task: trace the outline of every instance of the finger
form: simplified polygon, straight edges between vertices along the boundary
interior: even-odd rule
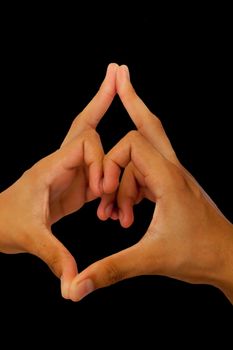
[[[104,159],[103,167],[104,175],[103,188],[103,192],[106,194],[113,194],[117,189],[119,185],[119,180],[121,173],[121,167],[117,164],[110,158],[108,158],[108,164],[107,168]],[[112,161],[112,166],[109,165]]]
[[[145,180],[141,173],[136,169],[131,161],[126,168],[121,179],[118,191],[117,198],[117,203],[119,212],[119,216],[122,227],[129,228],[127,227],[131,226],[134,220],[134,214],[133,209],[134,205],[140,203],[144,197],[151,201],[155,201],[155,199],[151,192],[145,185]]]
[[[131,160],[135,167],[143,177],[145,180],[145,186],[154,191],[154,195],[159,195],[163,184],[167,183],[166,177],[168,177],[169,173],[166,159],[137,131],[131,131],[105,156],[104,163],[104,175],[103,188],[105,193],[111,190],[112,192],[117,190],[119,179],[119,169],[126,167]],[[109,183],[109,179],[105,177],[111,174],[111,183]],[[115,188],[111,185],[115,184]],[[157,170],[157,169],[159,169],[159,175]]]
[[[110,194],[106,194],[102,195],[101,200],[97,212],[98,217],[102,220],[106,220],[110,217],[114,220],[120,220],[122,227],[126,228],[132,225],[134,219],[133,206],[139,203],[144,197],[152,201],[155,200],[154,199],[149,190],[145,186],[145,182],[143,176],[139,173],[131,162],[126,168],[123,173],[117,192]]]
[[[113,216],[115,219],[114,212],[114,206],[116,198],[116,193],[111,193],[113,194],[103,194],[101,198],[101,201],[98,207],[97,211],[97,215],[99,219],[104,221]]]
[[[118,68],[117,72],[116,83],[117,91],[122,102],[124,106],[128,112],[139,132],[155,147],[168,159],[173,162],[177,164],[178,160],[173,149],[169,140],[165,132],[159,119],[153,114],[139,97],[136,93],[130,81],[128,66],[123,65]]]
[[[118,220],[119,218],[119,212],[118,208],[114,207],[111,215],[111,219],[114,220]]]
[[[89,187],[97,197],[102,195],[103,190],[101,185],[103,176],[103,164],[104,152],[100,138],[98,134],[95,130],[91,130],[87,132],[84,144],[84,161],[89,169]]]
[[[75,119],[72,124],[70,129],[62,144],[62,146],[71,140],[78,135],[83,131],[89,128],[96,128],[99,122],[109,107],[116,93],[115,81],[116,79],[116,73],[118,66],[116,63],[112,63],[108,66],[105,78],[98,92],[90,102],[84,109]]]
[[[49,181],[48,185],[58,188],[61,193],[64,189],[62,187],[62,183],[65,185],[64,179],[65,173],[68,181],[69,172],[71,177],[74,170],[76,172],[78,168],[85,165],[88,169],[89,179],[89,186],[96,196],[100,196],[102,193],[101,181],[103,176],[103,161],[104,153],[98,133],[94,130],[89,130],[81,134],[80,137],[73,140],[44,160],[45,164],[45,169],[49,169],[47,162],[49,162],[49,168],[53,167],[54,171],[49,173]]]
[[[68,250],[63,246],[61,242],[57,240],[49,230],[45,229],[41,232],[39,232],[39,238],[34,245],[29,252],[37,256],[43,260],[57,277],[61,279],[61,288],[62,296],[67,299],[69,296],[69,291],[72,281],[77,274],[77,266],[75,260]]]
[[[98,217],[102,220],[106,220],[111,217],[114,220],[120,219],[121,226],[126,228],[130,226],[134,220],[133,211],[133,205],[135,201],[133,199],[134,195],[136,198],[135,192],[139,193],[138,192],[135,179],[130,168],[130,163],[124,171],[118,191],[111,194],[104,194],[101,199],[97,212]],[[120,197],[120,202],[118,201]]]
[[[74,301],[80,301],[81,299],[97,289],[111,285],[124,279],[143,274],[143,269],[144,269],[142,261],[143,259],[143,252],[139,243],[129,248],[118,253],[108,257],[93,264],[79,274],[73,281],[70,290],[70,299]]]
[[[134,220],[134,216],[133,207],[136,202],[137,202],[139,194],[138,184],[137,184],[133,169],[133,165],[131,162],[126,168],[123,174],[120,184],[117,197],[117,202],[119,210],[119,219],[122,227],[127,228],[131,226]]]

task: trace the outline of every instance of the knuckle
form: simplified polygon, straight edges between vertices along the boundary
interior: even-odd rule
[[[109,163],[110,162],[112,161],[112,156],[109,154],[108,154],[104,156],[103,161],[103,167],[105,168]]]
[[[161,129],[162,130],[163,130],[163,126],[161,120],[156,116],[152,113],[151,112],[151,117],[155,118],[154,119],[154,123],[156,124],[157,128]]]
[[[106,281],[106,285],[110,284],[114,284],[124,279],[124,275],[121,270],[120,272],[119,266],[118,268],[113,262],[109,262],[105,265],[104,270],[105,268]]]
[[[104,94],[108,97],[112,99],[114,98],[115,92],[112,88],[108,85],[103,84],[100,88],[99,91],[100,92]]]
[[[83,137],[84,138],[88,140],[88,141],[93,138],[98,138],[98,135],[95,129],[91,128],[86,129],[88,130],[83,131],[82,135]]]
[[[187,184],[183,171],[178,167],[169,162],[169,166],[165,167],[167,168],[167,176],[170,181],[168,181],[167,185],[171,185],[174,191],[183,191],[187,189]]]
[[[72,122],[71,126],[73,127],[71,128],[76,128],[80,122],[81,116],[81,112],[79,115],[75,117],[75,118]]]
[[[139,139],[141,136],[137,130],[131,130],[128,134],[127,136],[130,140],[131,141],[133,142]]]
[[[112,265],[108,266],[107,271],[108,281],[112,284],[113,284],[123,279],[124,276],[123,275],[119,270],[114,264],[110,264]]]
[[[90,131],[91,131],[90,135],[97,141],[101,143],[101,139],[99,134],[98,133],[95,129],[91,129]]]
[[[87,128],[86,130],[83,130],[79,136],[80,141],[87,143],[89,145],[93,145],[93,141],[95,145],[96,141],[98,141],[99,143],[100,139],[99,136],[95,129],[91,128]]]
[[[176,166],[180,168],[181,166],[181,165],[173,148],[172,149],[171,147],[167,153],[168,160],[169,158]]]
[[[103,167],[106,171],[106,167],[107,169],[110,166],[114,166],[112,165],[116,164],[114,160],[114,155],[111,154],[113,153],[110,153],[103,156]]]

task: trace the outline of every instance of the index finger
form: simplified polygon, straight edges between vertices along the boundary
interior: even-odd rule
[[[130,81],[129,72],[127,65],[123,65],[118,68],[116,82],[117,91],[122,102],[127,111],[138,130],[159,152],[169,160],[177,164],[178,160],[167,136],[160,121],[148,108],[137,94],[134,89]]]
[[[115,82],[116,78],[116,73],[118,66],[115,62],[108,65],[108,66],[105,78],[101,85],[99,90],[97,93],[89,103],[84,109],[74,120],[68,133],[63,141],[62,146],[71,140],[82,132],[90,128],[95,129],[103,116],[111,104],[116,92]]]
[[[166,158],[162,156],[160,152],[155,148],[137,131],[131,131],[124,137],[109,151],[104,160],[104,176],[103,189],[106,194],[112,193],[118,189],[120,172],[121,168],[126,168],[131,161],[135,167],[144,179],[146,187],[158,198],[161,196],[160,192],[164,185],[170,183],[170,174],[167,170],[170,163]]]

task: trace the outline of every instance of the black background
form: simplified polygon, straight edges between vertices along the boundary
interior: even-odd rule
[[[0,184],[2,190],[8,187],[27,169],[40,159],[58,148],[75,116],[82,110],[95,93],[104,76],[108,63],[115,62],[129,65],[132,81],[138,93],[153,112],[160,117],[180,160],[201,184],[228,218],[232,221],[232,139],[230,93],[229,84],[231,80],[230,25],[227,16],[227,9],[208,8],[177,9],[169,8],[162,12],[148,7],[140,8],[135,6],[127,13],[122,5],[106,12],[94,8],[65,11],[62,7],[51,9],[27,9],[28,14],[21,8],[4,12],[1,33],[1,161]],[[220,292],[209,286],[196,286],[157,276],[148,276],[131,279],[108,288],[97,291],[78,304],[61,299],[58,281],[43,262],[35,257],[27,255],[2,255],[0,259],[1,272],[0,307],[4,328],[14,332],[21,326],[25,331],[39,322],[40,333],[35,325],[37,336],[57,322],[62,326],[74,328],[81,333],[81,329],[91,330],[100,325],[103,333],[120,316],[117,334],[129,333],[130,325],[134,325],[134,338],[144,327],[151,335],[157,329],[158,333],[163,329],[170,331],[177,325],[181,328],[190,325],[192,337],[201,332],[206,334],[206,325],[227,326],[227,316],[232,316],[232,306]],[[100,222],[96,216],[97,201],[87,205],[78,212],[62,220],[53,227],[54,234],[67,246],[75,257],[80,271],[94,261],[133,244],[143,235],[150,221],[154,206],[145,201],[136,208],[136,221],[130,229],[124,231],[117,222]],[[106,152],[133,126],[117,97],[98,127]],[[54,337],[59,337],[61,333],[55,332]],[[44,322],[38,321],[42,314]]]

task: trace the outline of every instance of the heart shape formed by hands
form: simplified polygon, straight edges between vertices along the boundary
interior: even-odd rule
[[[60,149],[37,163],[0,196],[0,212],[2,225],[0,233],[0,251],[8,253],[28,252],[41,257],[61,280],[62,296],[77,301],[94,290],[133,276],[145,274],[160,274],[194,283],[210,283],[224,290],[228,274],[220,268],[222,256],[219,252],[219,245],[224,252],[224,241],[228,242],[232,233],[232,226],[178,160],[159,119],[151,112],[137,95],[130,81],[128,67],[109,64],[106,76],[99,90],[93,99],[74,121]],[[82,207],[85,203],[101,196],[101,200],[97,213],[100,219],[105,220],[109,217],[120,220],[122,227],[129,227],[133,221],[133,206],[145,197],[156,203],[154,215],[147,231],[141,240],[133,246],[93,264],[78,274],[75,260],[65,247],[53,235],[51,229],[53,223]],[[137,129],[129,133],[105,155],[96,128],[99,122],[111,104],[117,93]],[[120,184],[119,179],[122,168],[125,168]],[[11,220],[13,211],[16,220]],[[227,242],[226,249],[230,249]]]

